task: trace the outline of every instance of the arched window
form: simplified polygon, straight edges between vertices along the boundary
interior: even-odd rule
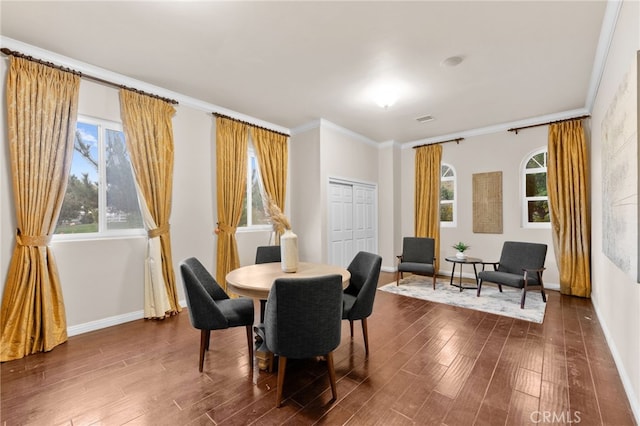
[[[550,227],[550,222],[549,207],[547,191],[547,148],[543,147],[529,154],[524,160],[522,164],[523,223],[523,227]]]
[[[450,227],[456,226],[456,178],[455,171],[452,166],[442,163],[441,168],[440,199],[440,222],[441,226]]]

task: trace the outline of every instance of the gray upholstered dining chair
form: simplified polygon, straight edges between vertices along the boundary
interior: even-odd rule
[[[190,320],[193,327],[201,331],[199,366],[199,372],[203,371],[205,353],[209,348],[211,330],[218,330],[232,327],[245,326],[246,330],[250,364],[253,365],[253,341],[252,328],[254,320],[254,307],[253,300],[248,298],[230,298],[219,285],[212,275],[205,268],[198,259],[191,257],[181,262],[180,269],[186,295],[186,299]]]
[[[281,262],[281,245],[273,245],[271,246],[257,246],[256,253],[255,264],[274,263]],[[260,322],[263,323],[264,319],[265,306],[266,300],[260,300]]]
[[[502,285],[518,288],[522,289],[521,300],[521,309],[525,304],[526,292],[530,290],[540,289],[543,301],[546,302],[546,297],[542,277],[546,256],[547,248],[546,244],[524,242],[506,241],[503,246],[499,262],[483,262],[483,271],[478,273],[477,296],[480,296],[483,282],[491,282],[497,284],[500,292],[502,292]],[[484,271],[485,265],[492,265],[494,270]]]
[[[281,262],[281,247],[278,245],[274,245],[270,246],[261,246],[257,247],[256,252],[255,264],[271,263],[276,262]]]
[[[276,401],[276,408],[281,406],[286,365],[288,359],[305,359],[320,356],[326,357],[333,399],[337,399],[336,378],[333,361],[333,350],[340,344],[341,336],[342,290],[342,277],[338,275],[328,275],[318,277],[294,279],[290,278],[280,278],[275,280],[267,300],[264,327],[266,346],[270,351],[279,356]]]
[[[367,252],[361,251],[354,258],[347,268],[351,275],[349,283],[343,294],[343,309],[342,318],[350,321],[350,330],[352,340],[354,335],[353,322],[361,319],[365,349],[365,353],[368,357],[369,352],[367,318],[371,315],[373,308],[381,266],[382,259],[379,255]]]
[[[399,281],[403,276],[404,272],[427,276],[431,275],[433,278],[433,288],[435,291],[436,285],[436,278],[437,272],[435,269],[435,239],[426,237],[403,237],[403,250],[401,255],[397,256],[398,260],[396,276],[396,284],[399,285]]]

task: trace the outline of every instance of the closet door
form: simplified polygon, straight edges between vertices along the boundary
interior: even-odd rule
[[[353,186],[354,197],[353,222],[353,232],[354,250],[352,257],[359,251],[375,252],[375,207],[374,203],[375,199],[375,193],[373,188],[364,186]]]
[[[331,182],[329,193],[330,212],[329,219],[329,263],[334,265],[347,266],[352,258],[354,240],[353,225],[353,185]]]
[[[376,190],[375,186],[362,184],[354,182],[330,181],[329,190],[329,263],[347,267],[357,252],[362,251],[377,252],[377,239]]]

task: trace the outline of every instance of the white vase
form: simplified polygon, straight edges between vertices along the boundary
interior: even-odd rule
[[[461,259],[465,259],[467,256],[464,252],[458,251],[456,254],[456,258]]]
[[[298,265],[298,254],[297,235],[290,230],[286,230],[280,238],[281,254],[281,266],[283,271],[289,273],[296,272]]]

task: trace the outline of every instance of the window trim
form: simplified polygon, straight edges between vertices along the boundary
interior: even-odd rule
[[[75,241],[82,241],[108,239],[117,239],[147,236],[147,232],[144,225],[140,228],[118,229],[107,229],[105,220],[100,220],[98,224],[99,228],[97,232],[78,233],[66,234],[52,234],[52,242]],[[91,125],[100,126],[100,130],[98,140],[98,162],[100,166],[98,172],[98,176],[99,182],[106,182],[106,178],[105,137],[104,133],[106,129],[124,132],[122,123],[116,121],[78,114],[76,121],[76,128],[78,123],[83,123]],[[98,200],[99,218],[106,218],[107,202],[106,185],[101,185],[98,191]],[[140,202],[138,191],[136,191],[136,196]]]
[[[520,189],[521,211],[521,219],[522,227],[528,229],[551,229],[551,222],[529,222],[528,217],[528,201],[536,201],[545,200],[549,203],[548,195],[546,196],[540,196],[526,197],[526,179],[527,171],[529,170],[533,173],[539,173],[543,170],[548,177],[548,150],[547,146],[542,146],[531,151],[523,158],[520,167]],[[533,157],[544,152],[546,164],[544,168],[527,169],[527,164]]]
[[[439,217],[439,223],[442,228],[453,228],[457,227],[457,188],[457,173],[455,168],[450,164],[442,162],[441,165],[441,171],[440,175],[441,185],[443,180],[453,181],[453,199],[450,203],[448,199],[446,204],[451,204],[453,205],[452,209],[453,217],[451,222],[447,221],[443,222]],[[453,177],[445,179],[442,175],[442,169],[445,165],[447,167],[453,172]],[[444,200],[440,199],[439,208]]]

